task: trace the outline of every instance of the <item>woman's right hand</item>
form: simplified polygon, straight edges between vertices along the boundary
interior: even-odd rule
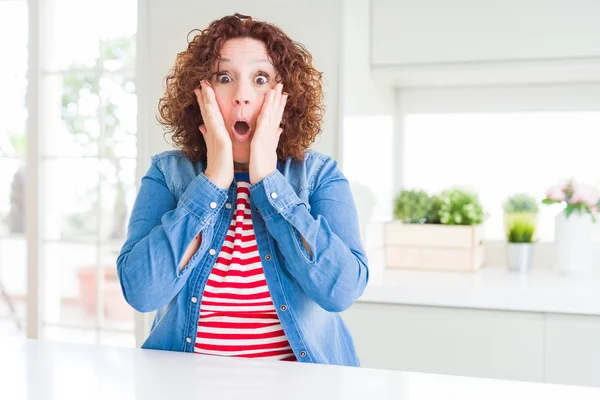
[[[232,148],[232,143],[216,100],[215,93],[207,81],[201,81],[201,88],[195,90],[196,97],[199,104],[201,113],[204,123],[199,128],[204,138],[207,148],[207,166],[205,172],[205,176],[221,189],[228,189],[234,177],[234,166]]]

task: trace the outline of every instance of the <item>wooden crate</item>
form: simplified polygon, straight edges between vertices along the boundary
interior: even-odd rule
[[[404,224],[398,221],[392,221],[385,224],[385,256],[387,268],[406,269],[417,269],[463,271],[474,271],[482,267],[484,258],[483,237],[483,225],[471,226],[453,226],[430,224]]]

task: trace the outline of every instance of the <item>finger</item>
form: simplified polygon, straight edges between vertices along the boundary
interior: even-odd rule
[[[206,136],[207,132],[206,128],[204,124],[203,124],[201,125],[200,125],[199,129],[203,135],[204,136]]]
[[[197,101],[199,105],[201,114],[203,118],[203,119],[207,117],[207,111],[205,107],[205,101],[203,92],[204,91],[199,88],[198,88],[193,91],[196,95]]]
[[[272,89],[268,92],[266,103],[266,108],[268,120],[270,122],[273,114],[273,107],[275,100],[276,94],[276,90]]]
[[[285,112],[285,107],[287,103],[287,100],[289,96],[287,93],[284,93],[280,102],[279,105],[278,109],[276,111],[277,119],[279,123],[282,121],[284,110]]]
[[[202,83],[202,88],[201,92],[203,101],[203,105],[204,117],[203,119],[211,124],[217,123],[218,124],[222,123],[222,116],[217,102],[215,93],[213,89],[205,79]]]
[[[263,103],[257,120],[257,124],[263,124],[268,122],[269,96],[270,92],[266,92],[268,93],[265,93]]]
[[[204,99],[203,101],[202,91],[200,88],[196,88],[194,91],[196,98],[197,101],[200,107],[202,107]]]
[[[273,115],[277,115],[276,111],[279,107],[279,106],[281,99],[282,94],[283,86],[280,82],[275,87],[275,93],[273,99],[272,108],[273,106]]]
[[[205,101],[207,105],[215,105],[215,107],[217,103],[216,101],[216,97],[214,91],[210,85],[209,86],[208,82],[204,81],[203,89],[203,93]]]

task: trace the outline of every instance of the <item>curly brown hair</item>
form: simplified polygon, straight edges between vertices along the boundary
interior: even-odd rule
[[[265,43],[272,63],[277,71],[279,80],[289,95],[282,120],[283,132],[278,143],[277,154],[279,159],[293,158],[302,160],[306,151],[321,132],[321,125],[324,113],[322,85],[322,74],[312,66],[312,56],[303,45],[292,40],[279,28],[269,23],[258,21],[249,16],[236,14],[212,21],[206,30],[192,30],[190,34],[199,31],[188,44],[187,49],[177,55],[174,66],[164,80],[165,92],[159,103],[159,123],[163,125],[166,133],[172,133],[172,141],[191,161],[206,160],[206,144],[198,128],[204,122],[194,92],[200,85],[201,80],[209,80],[217,71],[221,48],[228,39],[237,38],[253,38]]]

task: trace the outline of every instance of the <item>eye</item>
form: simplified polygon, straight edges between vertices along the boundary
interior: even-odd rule
[[[227,84],[225,83],[229,83],[233,80],[225,73],[219,73],[216,75],[216,79],[218,83]]]
[[[264,74],[259,74],[259,75],[255,77],[254,82],[259,85],[264,85],[268,83],[269,82],[269,78],[268,75]]]

